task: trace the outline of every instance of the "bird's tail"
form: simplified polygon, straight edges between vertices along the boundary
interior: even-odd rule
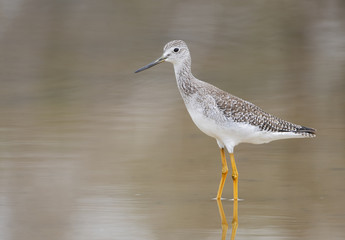
[[[301,128],[297,128],[295,132],[299,134],[300,134],[310,137],[315,137],[316,135],[316,129],[311,128],[303,126],[299,127]]]

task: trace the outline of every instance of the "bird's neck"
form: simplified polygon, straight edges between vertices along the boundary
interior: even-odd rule
[[[175,75],[176,77],[178,87],[180,92],[182,96],[188,96],[192,94],[196,91],[195,84],[194,85],[195,77],[192,75],[191,70],[191,59],[189,58],[183,62],[174,64]]]

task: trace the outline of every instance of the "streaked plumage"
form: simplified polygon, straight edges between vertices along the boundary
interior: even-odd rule
[[[191,74],[191,59],[188,47],[182,40],[174,40],[165,45],[162,57],[135,72],[139,72],[165,61],[173,63],[178,88],[188,111],[192,119],[199,129],[208,135],[215,138],[220,148],[226,147],[229,153],[233,153],[233,148],[240,143],[245,142],[258,144],[280,139],[293,138],[314,137],[316,131],[314,129],[291,123],[274,116],[262,110],[262,109],[251,103],[228,93],[210,84],[197,79]],[[217,196],[221,195],[221,192]]]

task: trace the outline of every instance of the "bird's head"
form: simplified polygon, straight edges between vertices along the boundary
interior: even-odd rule
[[[165,62],[170,62],[174,64],[174,65],[177,64],[182,63],[188,59],[190,59],[190,55],[189,50],[185,42],[181,40],[174,40],[170,42],[169,42],[164,46],[163,50],[163,54],[161,57],[147,65],[137,70],[135,73],[137,73],[152,67],[158,64],[167,61]]]

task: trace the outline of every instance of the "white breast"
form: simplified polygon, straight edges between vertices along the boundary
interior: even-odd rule
[[[204,114],[204,108],[194,106],[189,106],[189,104],[186,104],[187,109],[193,121],[200,130],[206,134],[216,139],[218,144],[220,148],[226,147],[229,152],[233,152],[233,148],[240,143],[249,143],[258,144],[267,143],[274,140],[292,138],[302,138],[305,136],[291,132],[280,132],[262,131],[259,127],[255,126],[245,123],[235,122],[230,119],[226,119],[212,118]],[[220,116],[221,114],[215,110],[215,115]]]

